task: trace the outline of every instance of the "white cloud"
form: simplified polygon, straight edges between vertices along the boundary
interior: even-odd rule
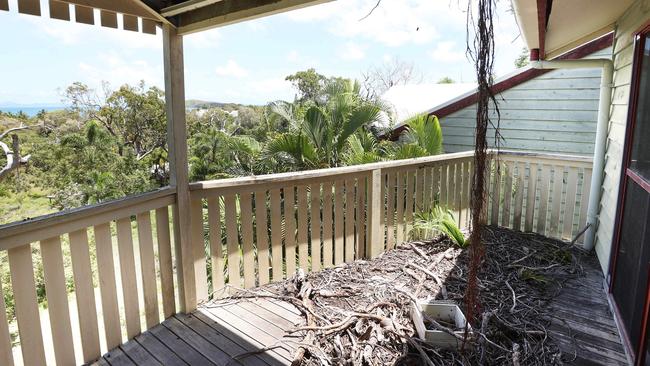
[[[466,60],[464,52],[457,49],[455,42],[451,41],[445,41],[441,42],[438,42],[435,49],[431,53],[430,51],[430,56],[436,61],[448,63],[462,61]]]
[[[464,29],[465,17],[461,9],[464,9],[463,1],[401,0],[383,0],[379,6],[367,18],[363,19],[376,4],[376,0],[349,0],[334,2],[311,7],[288,13],[286,16],[293,21],[306,22],[326,21],[329,32],[342,37],[349,38],[359,37],[389,46],[395,47],[407,44],[425,44],[439,38],[440,30],[446,29],[449,24],[453,24],[457,29],[460,24]]]
[[[100,63],[80,62],[78,66],[80,74],[84,82],[88,84],[95,89],[100,89],[103,82],[108,82],[111,86],[116,87],[127,83],[133,85],[137,84],[140,80],[144,80],[147,85],[162,87],[162,65],[153,65],[143,60],[126,60],[119,56],[117,52],[110,52],[99,56]]]
[[[239,65],[238,63],[231,59],[232,60],[228,60],[226,64],[222,66],[218,66],[215,71],[217,75],[221,76],[237,78],[243,78],[248,75],[248,71]]]
[[[341,51],[341,58],[345,60],[362,60],[365,56],[365,50],[364,52],[365,47],[360,46],[353,42],[347,42]]]

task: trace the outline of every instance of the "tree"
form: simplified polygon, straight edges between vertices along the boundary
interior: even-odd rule
[[[0,148],[4,154],[5,164],[0,170],[0,181],[7,176],[13,171],[28,163],[31,155],[21,156],[20,145],[20,139],[16,132],[30,128],[29,126],[19,126],[7,130],[0,134]],[[12,137],[11,150],[6,143],[2,142],[2,139],[9,135]]]
[[[226,177],[258,174],[257,165],[259,156],[262,148],[260,143],[248,136],[233,136],[215,127],[211,127],[205,131],[199,132],[191,138],[190,143],[191,148],[189,161],[190,167],[190,179],[194,181],[200,180],[224,178]]]
[[[421,83],[423,79],[422,73],[418,71],[413,63],[409,63],[402,61],[397,58],[393,58],[379,66],[372,67],[362,74],[362,86],[365,99],[376,100],[379,98],[390,88],[397,85],[404,85],[414,83]]]
[[[440,84],[451,84],[455,83],[455,80],[454,80],[449,77],[446,76],[440,79],[439,79],[437,83]]]
[[[322,95],[328,78],[316,72],[314,68],[310,68],[304,71],[299,71],[294,74],[287,76],[284,80],[290,81],[298,91],[297,102],[303,103],[310,100],[313,101],[319,101]]]
[[[312,105],[303,111],[295,106],[287,103],[275,103],[271,109],[275,119],[284,119],[289,126],[290,132],[276,137],[267,147],[267,152],[272,158],[291,161],[300,169],[314,167],[329,167],[338,166],[343,163],[345,149],[348,147],[348,139],[358,131],[364,128],[369,128],[371,124],[378,121],[382,107],[377,103],[363,99],[360,95],[360,83],[341,79],[334,83],[330,83],[325,93],[326,102],[322,106]]]
[[[394,159],[400,159],[413,158],[441,154],[444,152],[442,130],[438,118],[435,116],[424,114],[420,114],[404,122],[407,128],[402,138],[402,142],[398,145],[392,154]]]
[[[99,121],[103,126],[115,139],[118,144],[120,154],[124,152],[124,147],[132,147],[139,161],[157,149],[166,149],[166,120],[164,95],[163,91],[155,87],[146,88],[143,80],[136,86],[123,85],[117,91],[110,91],[107,84],[104,84],[104,97],[100,98],[87,85],[77,82],[67,88],[65,94],[73,109],[80,113],[84,123],[94,120]]]
[[[72,208],[87,204],[97,203],[153,189],[156,185],[152,179],[148,164],[138,159],[132,147],[127,147],[120,153],[114,137],[98,121],[90,121],[80,131],[63,133],[58,139],[50,138],[38,142],[33,148],[33,164],[42,180],[48,182],[48,186],[54,189],[54,203],[60,208]]]

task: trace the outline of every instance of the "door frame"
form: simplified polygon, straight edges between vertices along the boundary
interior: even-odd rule
[[[636,117],[639,95],[642,58],[645,47],[646,37],[650,37],[650,21],[633,33],[633,58],[631,82],[625,137],[619,182],[619,189],[615,222],[615,230],[612,242],[607,280],[609,301],[613,309],[624,346],[635,365],[641,365],[645,361],[646,333],[650,320],[650,269],[647,274],[649,281],[646,290],[642,322],[641,337],[638,345],[632,345],[628,333],[620,320],[621,315],[617,304],[614,300],[612,291],[616,272],[616,264],[620,243],[623,215],[625,207],[625,197],[628,183],[630,179],[650,193],[650,185],[634,172],[629,169],[631,159],[632,141],[636,124]]]

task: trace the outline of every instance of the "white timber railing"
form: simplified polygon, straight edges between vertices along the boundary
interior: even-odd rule
[[[39,219],[0,226],[0,250],[5,251],[9,264],[12,290],[23,364],[28,365],[43,365],[55,361],[57,365],[71,365],[95,360],[104,352],[154,326],[176,312],[170,232],[169,207],[175,203],[174,189],[166,188],[157,191],[130,197],[108,203],[45,216]],[[2,290],[8,288],[4,282],[0,288],[0,365],[14,365],[10,335]],[[44,324],[37,297],[35,275],[42,269],[49,322],[49,330]],[[72,269],[75,301],[69,301],[66,272]],[[77,325],[82,350],[74,349],[73,324]],[[96,301],[96,286],[99,290],[101,316]],[[134,247],[133,227],[138,229]],[[145,316],[145,327],[141,323],[141,313]],[[44,332],[51,332],[51,336],[44,337]],[[65,244],[67,257],[62,253]],[[157,245],[154,249],[154,232]]]
[[[498,159],[492,159],[492,165],[489,190],[488,223],[527,232],[535,232],[554,239],[571,240],[582,232],[586,225],[593,160],[589,157],[554,154],[545,154],[505,151],[498,153]],[[579,236],[575,242],[582,244],[583,237]]]
[[[250,288],[292,276],[298,268],[312,272],[362,258],[372,258],[408,240],[415,215],[436,205],[451,210],[461,229],[469,230],[469,202],[473,165],[473,152],[465,152],[413,159],[335,168],[190,183],[191,225],[189,229],[192,261],[181,261],[175,188],[171,188],[0,227],[0,254],[7,253],[11,275],[10,283],[0,283],[0,293],[10,291],[14,300],[19,346],[12,347],[11,329],[4,302],[0,295],[0,365],[19,363],[12,355],[21,355],[26,365],[39,365],[51,360],[61,365],[93,361],[105,352],[151,328],[183,308],[183,273],[193,273],[197,302],[204,302],[242,288]],[[562,155],[501,152],[491,163],[487,223],[569,240],[584,227],[591,169],[590,158]],[[38,302],[35,275],[43,273],[47,310]],[[192,272],[182,268],[183,263],[193,263]],[[40,319],[46,310],[50,321]],[[70,276],[73,287],[65,284]],[[79,334],[80,340],[73,340],[73,334]]]

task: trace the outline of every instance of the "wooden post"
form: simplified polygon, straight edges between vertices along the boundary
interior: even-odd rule
[[[367,211],[367,221],[368,225],[366,256],[371,259],[377,257],[383,250],[383,245],[384,239],[382,234],[380,218],[382,207],[381,187],[382,183],[382,176],[380,168],[372,171],[372,175],[369,177],[367,194],[368,198]]]
[[[194,257],[190,232],[191,224],[191,215],[188,173],[187,144],[185,112],[184,79],[183,48],[182,36],[178,35],[175,27],[163,23],[163,44],[166,110],[167,120],[167,136],[170,171],[170,185],[176,188],[176,207],[177,219],[174,226],[176,240],[175,245],[181,249],[177,251],[181,256],[177,259],[179,282],[183,291],[179,291],[181,311],[188,313],[194,310],[197,304],[195,278]]]

